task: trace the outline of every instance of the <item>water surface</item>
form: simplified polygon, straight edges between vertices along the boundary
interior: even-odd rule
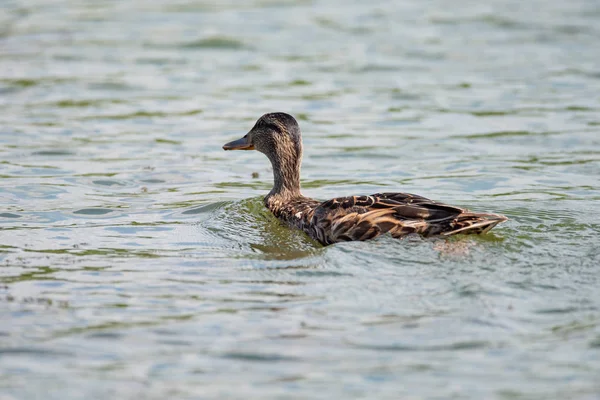
[[[148,2],[140,1],[5,1],[0,10],[0,393],[2,399],[157,398],[227,398],[594,399],[600,397],[600,51],[600,13],[596,0],[447,2],[343,1]],[[261,114],[271,111],[286,111],[299,118],[306,146],[301,182],[306,195],[318,198],[403,190],[468,208],[505,214],[511,219],[486,236],[425,240],[415,237],[321,247],[303,234],[282,226],[263,208],[261,198],[271,188],[272,172],[266,158],[257,152],[222,152],[221,145],[244,134]]]

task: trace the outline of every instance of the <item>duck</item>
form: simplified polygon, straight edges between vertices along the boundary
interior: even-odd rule
[[[415,194],[396,192],[389,192],[341,197],[321,201],[304,196],[301,192],[300,174],[303,151],[302,139],[299,125],[294,116],[281,112],[263,114],[246,135],[223,146],[223,150],[256,150],[264,154],[271,162],[274,179],[273,189],[264,197],[264,205],[277,218],[290,227],[302,230],[310,237],[325,246],[340,242],[370,240],[387,234],[400,239],[410,234],[418,234],[424,237],[439,236],[449,236],[459,234],[484,234],[508,218],[499,214],[472,212],[466,209],[441,203]]]

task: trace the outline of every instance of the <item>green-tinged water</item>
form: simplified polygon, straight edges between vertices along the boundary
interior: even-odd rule
[[[0,2],[0,399],[222,399],[226,398],[513,399],[599,399],[600,393],[600,6],[596,0],[451,2],[441,1],[162,1],[31,1]],[[391,238],[321,247],[303,234],[280,225],[261,204],[273,181],[267,158],[256,152],[223,152],[220,146],[246,133],[262,113],[282,110],[299,118],[305,145],[302,181],[305,194],[317,198],[404,190],[474,210],[502,213],[511,219],[484,236],[442,239]]]

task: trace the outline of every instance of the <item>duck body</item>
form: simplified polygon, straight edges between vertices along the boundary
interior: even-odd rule
[[[322,202],[302,196],[281,201],[267,197],[264,205],[278,218],[289,225],[302,230],[312,238],[325,245],[346,241],[361,241],[373,239],[384,234],[389,234],[396,239],[414,233],[424,236],[448,236],[459,233],[476,234],[486,233],[499,223],[505,221],[506,217],[496,214],[470,212],[464,209],[436,202],[420,196],[406,193],[379,193],[371,195],[342,197]]]
[[[222,146],[226,150],[258,150],[264,153],[271,161],[274,173],[274,187],[264,200],[265,206],[279,219],[290,226],[302,230],[312,238],[325,245],[346,241],[362,241],[372,239],[384,234],[389,234],[395,238],[401,238],[412,233],[428,236],[448,236],[456,234],[484,234],[508,218],[498,214],[472,212],[468,210],[434,201],[421,196],[405,193],[384,193],[336,198],[323,202],[303,196],[300,191],[300,166],[302,155],[302,144],[298,125],[294,118],[284,113],[264,114],[245,137]]]

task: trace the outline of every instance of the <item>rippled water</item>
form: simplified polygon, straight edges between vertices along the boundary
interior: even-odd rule
[[[329,1],[164,2],[4,1],[0,18],[0,398],[349,398],[594,399],[600,397],[600,12],[596,0],[455,2]],[[269,161],[257,152],[223,153],[220,145],[245,133],[263,112],[292,112],[300,121],[306,143],[302,182],[305,194],[318,198],[396,190],[411,192],[460,206],[505,214],[511,219],[484,237],[461,237],[450,240],[410,238],[321,247],[302,234],[282,226],[262,207],[261,199],[272,183]]]

